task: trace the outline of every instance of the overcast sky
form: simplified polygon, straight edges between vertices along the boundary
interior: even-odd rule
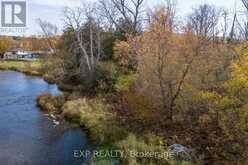
[[[24,33],[18,34],[21,35],[36,35],[40,34],[40,30],[36,22],[37,17],[43,19],[41,20],[46,20],[55,24],[61,29],[62,29],[63,25],[62,16],[62,12],[63,8],[67,6],[70,7],[76,7],[81,5],[82,0],[30,0],[26,0],[28,9],[28,15],[27,13],[28,22],[27,26],[28,30]],[[244,8],[242,4],[241,5],[241,0],[177,0],[178,8],[178,12],[181,17],[188,15],[192,10],[192,8],[194,8],[202,4],[206,3],[225,8],[232,12],[236,9],[241,12],[244,11]],[[146,0],[146,4],[145,4],[147,8],[151,8],[157,5],[162,4],[163,4],[163,0]],[[0,35],[18,35],[4,32],[0,32]],[[93,0],[87,0],[89,1],[95,1]],[[12,0],[7,0],[10,1]]]

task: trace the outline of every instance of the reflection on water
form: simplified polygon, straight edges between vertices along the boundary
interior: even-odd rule
[[[7,71],[0,71],[0,165],[82,165],[83,160],[73,158],[73,151],[81,149],[82,150],[90,149],[91,147],[88,142],[84,133],[79,129],[66,129],[63,125],[56,127],[54,127],[52,122],[42,113],[38,109],[36,106],[36,97],[41,94],[49,92],[54,95],[59,95],[60,93],[56,86],[57,85],[50,85],[40,78],[30,77],[20,73]]]

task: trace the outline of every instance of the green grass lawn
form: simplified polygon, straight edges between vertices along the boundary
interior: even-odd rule
[[[0,61],[0,70],[10,70],[22,72],[27,74],[37,76],[41,76],[43,75],[42,70],[42,62],[40,61]]]

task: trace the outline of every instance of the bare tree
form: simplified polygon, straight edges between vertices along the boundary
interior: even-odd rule
[[[230,34],[230,40],[233,40],[234,39],[235,31],[235,27],[237,19],[237,15],[236,10],[234,16],[235,17],[233,17],[231,29]]]
[[[246,17],[241,23],[236,17],[236,20],[235,20],[238,26],[237,28],[238,28],[240,35],[240,39],[244,39],[247,40],[248,38],[248,1],[246,0],[242,0],[242,2],[244,6],[246,9],[245,15]],[[236,16],[237,18],[237,13]]]
[[[115,27],[121,30],[126,33],[136,33],[141,30],[140,29],[142,17],[143,7],[144,0],[99,0],[100,5],[100,9],[105,17],[113,24],[115,25]],[[128,28],[125,28],[120,25],[120,21],[124,22],[126,23]]]
[[[246,0],[242,0],[242,2],[247,10],[248,10],[248,1]]]
[[[200,6],[199,7],[199,8],[194,9],[193,13],[189,16],[189,23],[195,32],[197,36],[212,37],[210,38],[217,36],[218,30],[218,25],[221,11],[212,6],[205,4]]]
[[[75,43],[71,43],[79,50],[80,54],[80,67],[79,72],[81,73],[85,73],[85,66],[87,66],[87,68],[89,75],[93,78],[92,76],[94,75],[97,63],[99,61],[101,54],[101,45],[100,24],[100,20],[96,18],[94,5],[88,4],[84,4],[85,8],[65,8],[64,11],[64,20],[67,28],[68,28],[72,29],[76,39]],[[85,31],[86,26],[87,27],[89,31]]]
[[[227,10],[223,9],[222,14],[221,13],[223,21],[222,28],[222,34],[223,32],[222,36],[222,40],[225,41],[227,37],[229,25],[228,27],[229,24],[228,23],[229,12]]]
[[[37,23],[38,23],[42,31],[43,35],[45,38],[47,42],[47,46],[48,45],[50,50],[54,53],[56,52],[56,47],[53,41],[53,36],[54,38],[57,34],[58,33],[58,29],[56,25],[54,25],[49,22],[41,20],[42,19],[37,19]]]
[[[247,20],[244,24],[244,37],[247,41],[248,37],[248,22]]]

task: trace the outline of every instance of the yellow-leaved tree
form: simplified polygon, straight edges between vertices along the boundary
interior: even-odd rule
[[[11,48],[12,40],[9,38],[0,38],[0,54],[4,54],[7,50]]]

